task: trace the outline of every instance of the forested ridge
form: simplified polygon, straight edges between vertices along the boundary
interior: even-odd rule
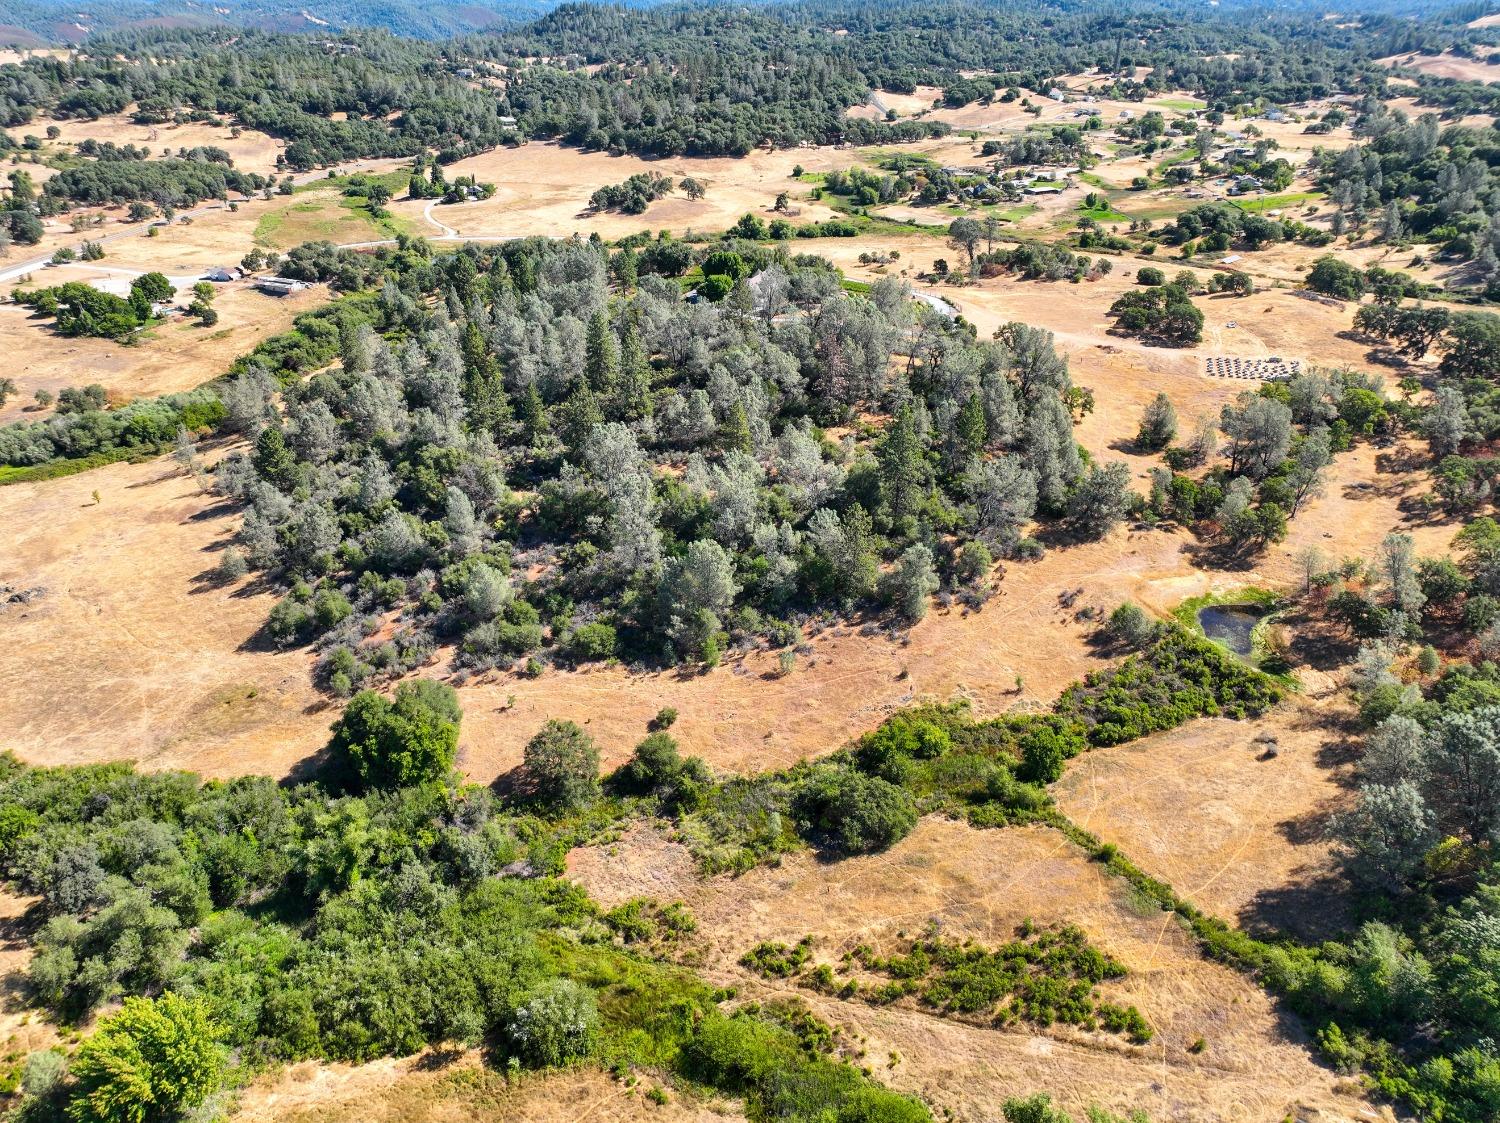
[[[644,11],[574,3],[511,30],[438,42],[404,39],[379,31],[350,32],[335,45],[318,38],[249,31],[150,29],[91,38],[82,57],[38,58],[0,68],[0,124],[21,127],[42,112],[86,118],[135,106],[142,121],[163,120],[179,113],[221,114],[289,141],[286,164],[299,170],[360,156],[410,156],[431,150],[446,160],[528,137],[557,137],[586,147],[654,154],[742,154],[761,144],[900,142],[943,131],[945,126],[919,118],[890,122],[845,117],[873,89],[908,91],[920,83],[959,88],[962,70],[1041,90],[1056,76],[1102,66],[1125,97],[1181,88],[1228,101],[1297,101],[1339,92],[1379,93],[1387,72],[1372,61],[1395,52],[1442,49],[1460,33],[1448,26],[1368,13],[1352,28],[1304,12],[1243,7],[1213,13],[1172,5],[1141,5],[1103,13],[1089,6],[1033,4],[1003,7],[957,3],[884,6],[833,2],[730,9],[714,5],[672,5]]]

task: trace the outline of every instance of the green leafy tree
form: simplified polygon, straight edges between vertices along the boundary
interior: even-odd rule
[[[1308,274],[1307,281],[1308,287],[1314,291],[1345,300],[1357,300],[1365,291],[1365,277],[1358,268],[1331,255],[1325,255],[1317,260]]]
[[[168,992],[157,999],[127,998],[121,1011],[101,1021],[98,1030],[81,1044],[69,1068],[76,1084],[68,1106],[69,1117],[77,1123],[164,1123],[179,1119],[184,1111],[201,1105],[220,1085],[225,1053],[219,1042],[219,1030],[210,1019],[207,1002]]]
[[[399,684],[392,701],[369,689],[354,696],[335,725],[329,747],[335,758],[352,770],[366,788],[398,788],[443,779],[451,772],[456,754],[461,711],[454,690],[446,685],[426,679]]]
[[[593,739],[577,724],[571,721],[552,719],[526,745],[523,752],[524,767],[537,800],[560,810],[576,809],[591,801],[599,794],[599,751]]]

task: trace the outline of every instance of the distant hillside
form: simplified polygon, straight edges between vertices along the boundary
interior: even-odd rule
[[[81,42],[92,34],[149,27],[202,27],[225,25],[284,32],[317,32],[359,27],[380,28],[408,37],[437,38],[494,28],[507,23],[534,18],[556,7],[554,0],[465,0],[459,3],[424,3],[419,0],[157,0],[127,0],[85,7],[62,0],[0,0],[0,45],[28,47],[58,46]],[[653,0],[626,0],[626,6],[648,6]]]

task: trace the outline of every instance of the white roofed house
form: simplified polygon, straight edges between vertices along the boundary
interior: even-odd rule
[[[257,290],[268,295],[281,296],[292,295],[309,287],[305,282],[292,279],[272,276],[262,276],[256,278],[254,283]]]

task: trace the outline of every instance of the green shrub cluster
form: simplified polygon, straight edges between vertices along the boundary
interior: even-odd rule
[[[791,947],[774,941],[757,944],[740,959],[742,965],[767,978],[796,979],[799,984],[822,992],[875,1003],[889,1003],[910,995],[948,1014],[986,1017],[999,1026],[1015,1020],[1046,1026],[1057,1022],[1127,1035],[1138,1044],[1149,1041],[1154,1034],[1137,1009],[1100,1000],[1095,989],[1098,983],[1125,977],[1124,965],[1090,945],[1081,929],[1071,925],[1040,931],[1027,921],[1014,939],[996,948],[945,939],[932,932],[905,944],[903,950],[882,956],[863,943],[844,955],[840,966],[813,963],[813,940],[809,935]],[[857,969],[886,979],[883,983],[863,982],[852,974]]]
[[[171,447],[180,429],[192,432],[217,428],[225,418],[225,409],[212,390],[200,390],[135,401],[116,409],[93,408],[58,415],[43,421],[23,421],[0,427],[0,464],[25,469],[49,469],[49,475],[69,474],[59,469],[63,463],[90,466],[136,456],[160,454]],[[38,472],[33,473],[12,478],[38,478]]]
[[[1166,632],[1151,648],[1110,670],[1093,674],[1064,692],[1054,709],[1058,715],[1081,726],[1088,745],[1097,746],[1115,745],[1176,726],[1195,717],[1224,716],[1240,719],[1259,715],[1284,697],[1285,691],[1275,680],[1240,663],[1215,645],[1180,628]]]
[[[491,1041],[500,1058],[540,1067],[594,1057],[603,1063],[652,1065],[746,1098],[752,1118],[821,1121],[851,1101],[869,1104],[868,1118],[928,1123],[922,1105],[877,1088],[848,1064],[817,1053],[782,1019],[721,1013],[722,994],[622,947],[681,935],[693,922],[679,907],[632,903],[604,913],[573,884],[552,877],[566,824],[509,811],[488,790],[425,785],[344,797],[313,787],[284,788],[262,778],[206,783],[184,773],[140,774],[123,765],[35,769],[0,756],[0,864],[17,889],[42,897],[45,918],[29,973],[35,999],[65,1019],[81,1018],[116,998],[165,993],[152,1009],[127,1005],[128,1019],[110,1021],[48,1095],[53,1106],[81,1120],[135,1118],[92,1107],[155,1096],[153,1119],[189,1109],[223,1079],[219,1049],[230,1048],[249,1069],[308,1057],[360,1061],[443,1043]],[[170,1055],[154,1052],[164,1018],[193,1029]]]

